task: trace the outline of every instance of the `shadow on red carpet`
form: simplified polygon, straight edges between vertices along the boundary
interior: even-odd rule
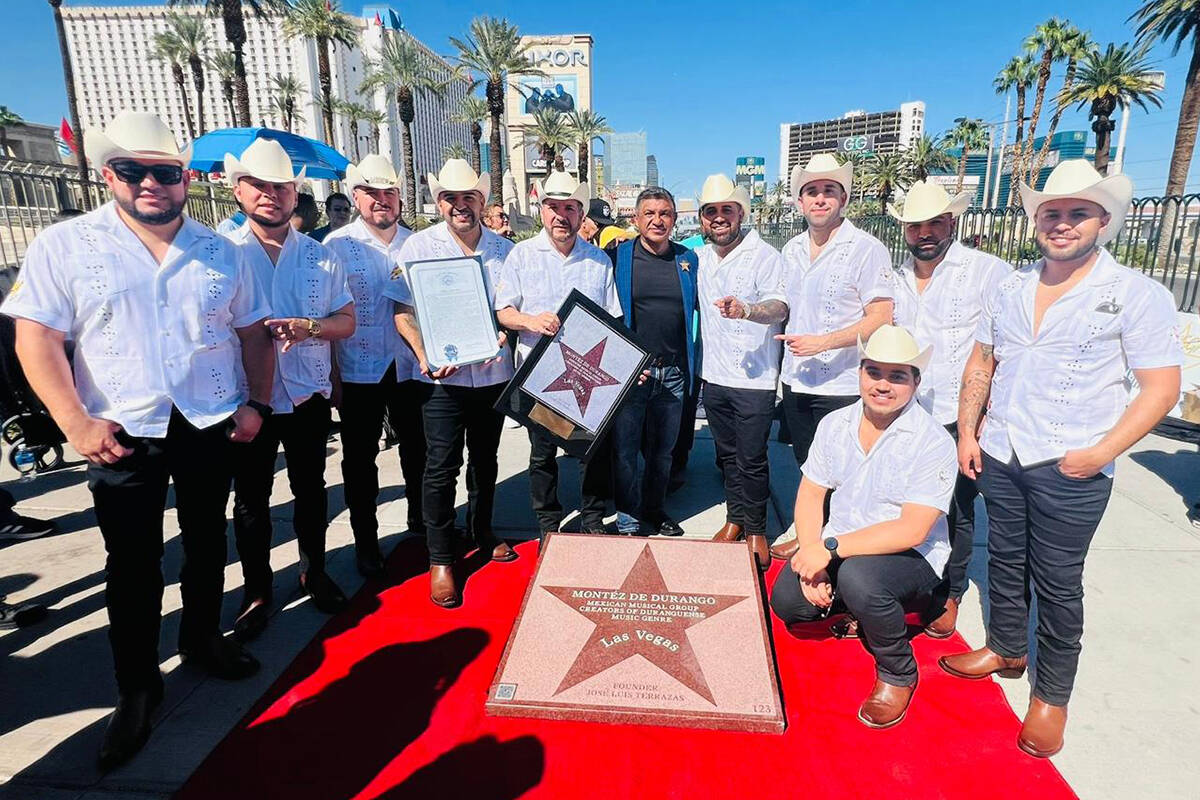
[[[1051,763],[1026,757],[1014,744],[1020,725],[995,683],[956,681],[935,666],[939,655],[966,649],[960,636],[939,642],[920,635],[913,640],[922,679],[905,722],[889,731],[868,730],[854,716],[873,679],[873,662],[857,640],[836,641],[811,628],[790,633],[774,619],[772,628],[788,727],[783,735],[492,717],[483,713],[486,694],[535,565],[536,543],[521,545],[519,561],[470,570],[461,609],[443,610],[428,602],[424,544],[412,539],[402,542],[389,560],[390,574],[402,582],[376,593],[369,587],[358,593],[346,615],[358,624],[333,619],[175,795],[182,800],[283,797],[313,800],[431,798],[490,800],[525,798],[757,798],[800,796],[822,798],[1071,798],[1075,796]]]

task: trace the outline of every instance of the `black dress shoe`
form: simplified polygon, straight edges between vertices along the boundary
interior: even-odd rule
[[[332,614],[339,612],[347,605],[347,597],[325,572],[304,572],[300,578],[300,586],[312,600],[317,609],[323,613]]]
[[[241,611],[235,621],[233,628],[233,637],[240,642],[248,642],[258,637],[265,629],[269,620],[270,607],[271,601],[269,597],[254,597],[244,601]]]
[[[214,633],[210,638],[203,642],[197,647],[180,648],[180,656],[185,663],[194,664],[201,667],[215,677],[227,680],[236,680],[246,678],[256,673],[260,667],[260,663],[236,640]]]
[[[380,579],[386,576],[386,569],[381,554],[376,550],[375,552],[359,553],[356,556],[356,565],[359,572],[362,576],[368,579]]]
[[[160,685],[154,688],[121,695],[106,728],[99,753],[98,764],[100,770],[106,772],[127,761],[143,747],[150,735],[152,714],[162,701],[163,689]]]
[[[654,532],[661,535],[672,536],[679,536],[684,534],[684,531],[680,525],[672,519],[664,515],[653,523]]]

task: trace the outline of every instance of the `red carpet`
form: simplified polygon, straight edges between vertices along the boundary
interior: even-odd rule
[[[394,586],[377,595],[364,589],[344,615],[331,621],[176,795],[184,800],[222,798],[437,798],[483,800],[514,798],[809,798],[1068,798],[1076,796],[1050,763],[1025,756],[1014,746],[1019,724],[994,683],[957,681],[936,668],[937,656],[966,649],[960,637],[940,642],[919,635],[914,641],[922,680],[905,722],[889,731],[870,731],[854,716],[873,679],[872,661],[857,641],[835,641],[817,630],[792,635],[775,620],[773,631],[788,728],[783,736],[671,728],[490,717],[484,714],[485,696],[535,564],[535,544],[522,545],[517,563],[488,565],[469,576],[462,609],[442,611],[428,602],[424,544],[409,539],[389,559]]]

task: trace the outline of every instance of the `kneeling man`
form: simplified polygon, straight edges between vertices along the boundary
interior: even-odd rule
[[[913,399],[932,350],[920,350],[910,332],[887,324],[876,330],[865,347],[859,342],[859,402],[830,413],[820,421],[804,465],[794,511],[799,548],[774,584],[770,605],[786,624],[815,621],[835,610],[850,613],[876,662],[877,677],[872,691],[859,709],[858,719],[870,728],[887,728],[902,722],[919,677],[905,622],[906,608],[923,609],[939,582],[950,551],[946,518],[957,476],[956,451],[952,437]],[[822,530],[823,503],[832,490],[829,521]]]

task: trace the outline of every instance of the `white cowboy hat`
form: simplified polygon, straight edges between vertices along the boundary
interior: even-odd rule
[[[853,173],[853,165],[849,162],[839,165],[833,154],[827,153],[813,155],[806,166],[798,164],[793,168],[790,178],[790,188],[793,200],[797,200],[804,185],[813,181],[823,179],[831,180],[840,184],[848,196],[851,189]]]
[[[124,110],[113,117],[104,129],[87,129],[84,133],[84,148],[88,156],[95,163],[103,165],[116,158],[151,159],[177,163],[186,169],[191,159],[191,144],[180,151],[174,135],[166,124],[156,114]]]
[[[356,165],[352,163],[347,166],[344,182],[347,192],[352,193],[355,188],[364,187],[384,190],[400,187],[401,179],[397,174],[390,160],[379,154],[368,154]]]
[[[227,151],[224,158],[224,172],[229,183],[234,186],[241,177],[251,177],[271,183],[293,183],[298,187],[304,182],[306,167],[302,166],[298,174],[293,174],[293,167],[291,159],[284,148],[275,140],[260,138],[251,143],[243,152],[240,159]]]
[[[570,173],[563,171],[554,171],[541,182],[541,195],[543,199],[573,200],[579,202],[582,206],[586,206],[590,197],[590,186],[587,182],[579,183]]]
[[[953,217],[957,217],[968,208],[974,193],[969,191],[960,192],[952,198],[941,185],[918,180],[907,191],[902,209],[892,204],[888,205],[887,210],[890,215],[902,223],[917,223],[934,219],[949,212]]]
[[[889,364],[910,365],[919,371],[924,372],[932,356],[932,344],[922,351],[911,333],[902,327],[884,324],[873,333],[865,346],[860,335],[857,340],[857,344],[859,360],[869,359],[878,363]]]
[[[1076,198],[1098,203],[1112,217],[1096,243],[1103,245],[1115,238],[1121,230],[1133,195],[1133,183],[1124,173],[1104,177],[1085,159],[1063,160],[1050,174],[1040,192],[1022,182],[1019,187],[1025,214],[1032,222],[1040,205],[1051,200],[1067,198]]]
[[[704,182],[698,200],[698,206],[702,212],[706,205],[727,202],[736,202],[742,207],[744,216],[748,217],[750,213],[750,198],[745,188],[735,185],[725,174],[715,174],[707,177]]]
[[[445,163],[438,175],[428,173],[427,177],[430,193],[435,203],[442,192],[469,192],[473,191],[479,193],[486,204],[490,194],[489,181],[489,174],[485,172],[478,176],[468,162],[462,159],[452,158]]]

